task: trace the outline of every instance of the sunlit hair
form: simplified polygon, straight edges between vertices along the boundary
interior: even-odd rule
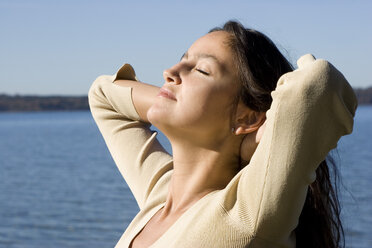
[[[222,27],[213,28],[210,32],[221,31],[227,31],[230,35],[227,44],[234,53],[240,81],[237,99],[242,101],[246,106],[255,111],[265,112],[269,109],[272,102],[271,93],[275,88],[277,82],[281,75],[293,70],[292,66],[268,37],[261,33],[255,30],[246,28],[238,22],[234,21],[229,21]],[[328,155],[327,160],[331,167],[334,176],[333,181],[330,173],[329,168],[326,160],[322,161],[316,171],[316,180],[309,186],[305,203],[296,230],[296,246],[303,248],[329,248],[344,247],[344,233],[340,217],[341,212],[337,188],[338,171],[331,157]]]

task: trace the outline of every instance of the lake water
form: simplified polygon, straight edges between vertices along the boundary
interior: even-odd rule
[[[0,247],[18,248],[63,247],[113,247],[138,210],[134,199],[118,171],[92,118],[89,111],[81,112],[52,112],[0,113]],[[346,233],[346,247],[365,248],[372,248],[372,106],[360,106],[357,113],[353,134],[342,138],[335,154],[346,190],[342,188],[343,217]],[[170,149],[162,135],[160,140]]]

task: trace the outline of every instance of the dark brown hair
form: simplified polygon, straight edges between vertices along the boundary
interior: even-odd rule
[[[270,107],[272,101],[271,92],[275,90],[276,84],[281,75],[293,70],[292,66],[268,37],[261,33],[255,30],[246,28],[238,22],[234,21],[229,21],[220,28],[214,28],[209,32],[220,31],[226,31],[231,35],[228,44],[234,53],[237,60],[236,64],[239,74],[240,83],[238,97],[246,106],[255,111],[266,112]],[[316,171],[316,180],[309,186],[307,195],[303,209],[299,219],[299,224],[295,230],[296,236],[296,246],[303,248],[334,248],[344,246],[344,233],[340,217],[340,204],[338,198],[337,185],[338,173],[334,162],[329,155],[327,160],[322,161]],[[332,180],[329,169],[328,164],[330,163],[335,180]]]

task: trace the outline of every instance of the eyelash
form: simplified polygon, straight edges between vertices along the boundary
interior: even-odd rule
[[[194,69],[204,75],[208,75],[207,76],[210,74],[200,69],[196,68]]]

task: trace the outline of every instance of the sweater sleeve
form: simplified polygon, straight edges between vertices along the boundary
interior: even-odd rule
[[[298,69],[282,76],[278,81],[276,89],[272,93],[273,102],[266,114],[267,118],[266,129],[262,138],[250,162],[238,175],[237,180],[226,188],[227,193],[223,206],[229,215],[245,230],[249,229],[253,235],[280,245],[277,247],[291,247],[295,239],[292,232],[298,224],[298,220],[304,204],[308,187],[316,178],[315,170],[331,149],[335,148],[340,137],[352,132],[353,120],[357,105],[357,101],[353,90],[341,73],[325,60],[316,60],[310,55],[305,55],[298,60]]]
[[[172,170],[172,158],[159,143],[156,137],[157,133],[150,130],[150,124],[141,122],[133,104],[131,95],[132,87],[124,87],[113,83],[116,79],[137,80],[133,69],[129,64],[125,64],[114,76],[100,76],[95,80],[90,88],[88,96],[90,109],[93,117],[103,137],[112,157],[118,168],[132,192],[140,208],[144,206],[151,193],[156,189],[156,196],[165,198],[167,189],[166,186],[168,178],[163,176]]]

